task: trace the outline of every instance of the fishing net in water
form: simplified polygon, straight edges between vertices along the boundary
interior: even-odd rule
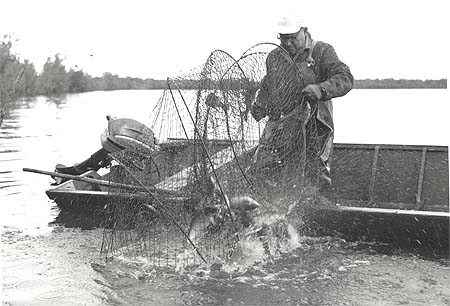
[[[109,176],[111,182],[121,182],[125,187],[111,189],[107,221],[101,250],[107,254],[146,258],[152,264],[172,266],[210,262],[219,258],[226,259],[233,253],[243,228],[250,226],[255,216],[270,213],[286,214],[291,205],[300,201],[307,185],[315,179],[317,168],[309,166],[308,151],[318,150],[314,143],[315,135],[314,127],[307,127],[309,117],[313,111],[303,98],[301,92],[304,86],[302,75],[285,51],[273,52],[275,44],[260,44],[249,49],[237,60],[221,49],[214,51],[203,66],[183,76],[167,80],[167,86],[150,117],[147,143],[153,144],[144,150],[131,147],[112,154],[113,163]],[[258,104],[265,116],[259,116],[251,111],[252,104]],[[278,67],[276,73],[268,70],[268,61],[275,61]]]

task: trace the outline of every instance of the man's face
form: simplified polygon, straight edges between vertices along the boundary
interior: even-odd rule
[[[306,45],[306,39],[304,30],[303,28],[301,29],[297,33],[287,34],[279,34],[280,43],[282,47],[288,51],[290,55],[294,56],[300,50],[304,49]]]

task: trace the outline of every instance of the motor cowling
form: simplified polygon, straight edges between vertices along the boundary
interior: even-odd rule
[[[107,116],[108,122],[108,126],[102,134],[101,137],[101,143],[103,148],[110,153],[112,153],[123,150],[127,150],[144,154],[150,154],[157,150],[157,142],[153,132],[150,128],[138,121],[128,118],[116,118],[111,116]]]
[[[56,165],[55,172],[74,175],[79,175],[87,171],[92,170],[96,171],[103,167],[107,167],[110,163],[110,159],[107,154],[124,150],[135,153],[140,156],[148,156],[157,150],[157,143],[152,130],[145,125],[133,119],[125,118],[116,118],[111,116],[107,116],[108,122],[108,126],[101,135],[101,142],[102,148],[93,154],[87,159],[72,166],[67,166],[60,164]]]

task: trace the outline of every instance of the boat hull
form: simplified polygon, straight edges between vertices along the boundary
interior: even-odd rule
[[[69,191],[67,190],[50,189],[46,191],[47,196],[56,203],[61,210],[66,210],[79,213],[94,212],[103,212],[106,208],[108,204],[113,202],[118,203],[121,199],[122,201],[137,202],[142,201],[146,198],[143,196],[137,196],[136,194],[118,193],[109,193],[106,191],[96,191],[74,190]]]
[[[347,240],[352,241],[363,239],[373,241],[378,241],[423,249],[433,249],[448,252],[449,248],[449,235],[450,213],[446,212],[439,212],[403,210],[393,209],[371,208],[340,206],[329,208],[323,208],[315,210],[310,216],[309,221],[316,234],[323,235],[339,236]]]
[[[371,239],[381,241],[403,243],[416,246],[427,246],[449,251],[449,227],[450,221],[448,187],[448,147],[423,146],[373,145],[349,144],[335,144],[333,153],[332,176],[337,205],[332,207],[318,207],[313,209],[308,218],[315,233],[323,235],[337,235],[349,240],[362,239]],[[145,194],[109,192],[100,186],[82,182],[69,181],[46,191],[49,198],[55,201],[61,210],[103,213],[108,203],[117,203],[121,202],[138,203],[150,199]],[[95,177],[95,171],[83,175]],[[177,154],[183,154],[182,148]],[[176,153],[171,153],[176,159]],[[180,198],[176,201],[186,201]]]

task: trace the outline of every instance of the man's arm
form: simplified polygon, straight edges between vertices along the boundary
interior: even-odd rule
[[[320,49],[319,66],[320,64],[319,70],[320,78],[322,82],[318,84],[322,93],[322,100],[327,100],[333,98],[342,96],[348,93],[353,88],[354,80],[349,68],[347,65],[340,61],[334,49],[331,45],[325,43]]]

